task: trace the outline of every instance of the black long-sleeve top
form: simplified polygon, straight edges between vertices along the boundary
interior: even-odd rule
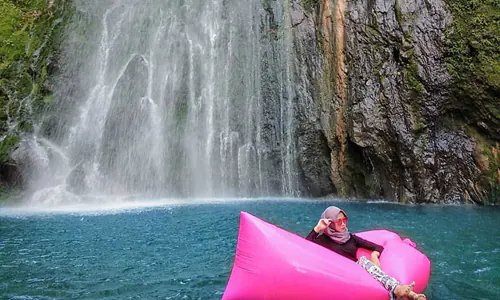
[[[359,248],[364,248],[373,251],[377,251],[381,253],[385,249],[381,246],[376,244],[369,241],[363,239],[353,234],[349,235],[352,237],[348,241],[343,244],[339,244],[335,242],[325,234],[320,234],[314,231],[314,228],[306,238],[306,239],[314,242],[337,253],[350,259],[357,262],[356,253]]]

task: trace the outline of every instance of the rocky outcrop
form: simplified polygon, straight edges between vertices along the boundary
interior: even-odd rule
[[[288,175],[293,181],[297,180],[297,194],[316,197],[337,193],[331,175],[330,149],[320,122],[320,112],[317,101],[320,91],[317,87],[322,74],[325,61],[322,49],[318,47],[317,24],[314,9],[315,4],[307,1],[292,1],[289,6],[285,4],[284,12],[286,16],[281,19],[275,18],[270,6],[267,10],[266,29],[274,33],[271,39],[264,41],[265,45],[270,44],[269,55],[264,55],[261,61],[263,78],[262,82],[263,104],[263,120],[264,124],[262,134],[263,140],[273,140],[279,129],[274,126],[280,122],[287,125],[288,134],[293,134],[285,139],[289,141],[291,145],[285,145],[279,142],[266,144],[276,146],[264,152],[264,160],[271,163],[266,163],[266,172],[270,174],[269,178],[271,189],[283,191],[283,185],[278,166],[283,165],[283,160],[288,156],[297,161],[290,169]],[[284,88],[279,86],[277,77],[287,74],[287,78],[291,80],[290,92],[285,94]],[[285,97],[292,97],[283,100],[290,115],[285,117],[278,115],[283,103],[273,102]],[[283,70],[279,70],[281,63],[275,59],[281,56],[283,61],[287,61],[289,68],[285,65]],[[287,155],[283,156],[283,151],[288,151]]]
[[[298,177],[300,194],[317,197],[337,193],[336,188],[332,181],[329,141],[323,131],[320,118],[321,114],[317,100],[320,96],[320,90],[317,85],[322,75],[325,62],[323,51],[318,45],[318,37],[316,29],[317,19],[314,10],[315,4],[302,1],[294,1],[291,5],[289,22],[286,26],[293,34],[293,76],[295,80],[293,101],[294,105],[295,128],[296,155],[298,162],[298,173],[293,175]]]
[[[448,100],[447,92],[449,87],[450,79],[443,56],[444,31],[451,20],[441,1],[425,2],[394,0],[396,1],[362,1],[352,2],[346,13],[347,48],[350,80],[349,89],[350,115],[346,116],[350,121],[349,134],[352,145],[367,160],[373,162],[371,167],[351,171],[351,173],[359,172],[359,178],[374,174],[379,180],[380,184],[372,186],[372,196],[379,195],[386,198],[402,201],[458,201],[464,192],[463,187],[441,179],[443,168],[451,166],[460,167],[454,163],[455,155],[473,159],[473,152],[460,148],[460,142],[468,142],[467,139],[450,139],[451,147],[457,148],[458,153],[450,153],[449,158],[439,155],[438,143],[441,129],[439,119]],[[466,177],[476,178],[478,171],[466,167]],[[353,180],[349,183],[354,190],[365,182]]]
[[[457,98],[454,89],[456,78],[449,72],[450,66],[447,58],[449,37],[447,33],[452,30],[454,17],[445,2],[439,0],[425,1],[403,0],[382,1],[374,0],[345,1],[322,0],[316,2],[314,18],[317,28],[317,47],[321,49],[324,60],[318,95],[321,124],[330,152],[332,181],[341,196],[361,198],[382,198],[404,202],[456,202],[471,201],[484,204],[491,196],[490,189],[498,184],[496,178],[485,179],[485,174],[498,167],[498,157],[489,154],[494,152],[496,139],[492,133],[486,137],[461,119],[454,119],[453,108]],[[485,114],[483,123],[488,129],[496,124],[494,113]],[[475,113],[477,123],[482,121]],[[489,111],[480,107],[479,111]]]

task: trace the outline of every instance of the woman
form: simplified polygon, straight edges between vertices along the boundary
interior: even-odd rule
[[[307,237],[305,238],[331,250],[358,263],[387,289],[391,295],[391,299],[397,299],[406,297],[416,300],[422,300],[426,299],[426,295],[413,292],[414,282],[409,285],[401,285],[398,280],[388,275],[380,269],[379,257],[384,248],[381,246],[368,241],[349,233],[347,227],[348,218],[346,213],[342,210],[334,206],[329,206],[323,213],[318,223]],[[372,251],[370,260],[363,256],[357,262],[356,255],[357,248],[364,248]]]

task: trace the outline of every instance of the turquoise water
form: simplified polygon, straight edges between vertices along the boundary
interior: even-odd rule
[[[349,214],[351,232],[376,228],[386,228],[412,238],[432,262],[431,279],[426,291],[430,299],[500,299],[500,211],[499,207],[435,206],[407,206],[384,203],[356,203],[350,202],[264,200],[170,205],[166,203],[153,207],[118,209],[106,209],[95,212],[35,212],[24,209],[0,208],[0,299],[220,299],[231,271],[237,235],[240,210],[247,211],[281,227],[304,236],[309,232],[326,206],[333,204],[343,207]]]

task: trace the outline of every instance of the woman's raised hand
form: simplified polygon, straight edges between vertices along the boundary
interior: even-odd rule
[[[333,220],[329,219],[323,218],[325,219],[320,219],[317,224],[314,228],[314,231],[317,233],[319,233],[328,227],[332,221]]]

